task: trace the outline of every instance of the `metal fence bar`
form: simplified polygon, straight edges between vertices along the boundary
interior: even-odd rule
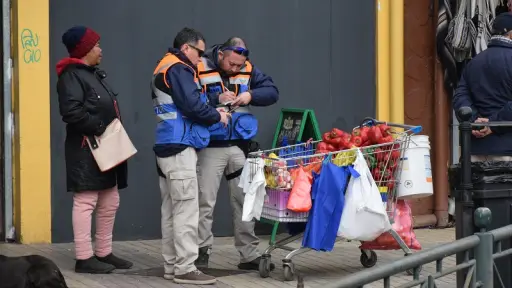
[[[493,244],[494,242],[492,233],[487,233],[475,233],[480,239],[480,243],[475,249],[476,271],[476,280],[482,283],[485,288],[494,288],[493,279],[494,281],[493,272]]]
[[[512,249],[507,249],[507,250],[499,252],[496,253],[491,256],[493,256],[493,260],[494,260],[505,257],[511,255],[512,255]]]
[[[436,287],[435,282],[435,280],[430,274],[427,279],[427,288],[434,288]]]
[[[469,270],[466,276],[464,283],[464,288],[473,287],[479,287],[476,283],[476,272],[475,265],[473,265]]]
[[[489,231],[489,233],[491,233],[493,235],[494,241],[500,241],[512,238],[512,226],[508,225],[510,226],[506,226]]]
[[[326,286],[326,288],[350,288],[359,287],[366,284],[374,282],[389,276],[404,272],[404,271],[418,267],[423,264],[432,262],[460,252],[462,252],[475,247],[480,243],[480,238],[475,235],[462,239],[413,254],[382,266],[375,267],[352,274],[331,284]]]
[[[498,269],[494,260],[508,256],[512,255],[512,248],[502,252],[501,241],[509,239],[512,237],[512,225],[507,225],[509,226],[502,227],[489,232],[488,234],[492,235],[492,241],[496,248],[496,252],[492,256],[492,264],[494,269],[494,273],[501,287],[505,287],[505,285]]]
[[[359,287],[379,280],[384,279],[384,287],[391,287],[391,276],[411,269],[415,270],[411,282],[399,286],[399,288],[423,287],[435,287],[435,279],[463,270],[463,278],[458,283],[458,287],[475,287],[494,288],[494,272],[498,272],[494,263],[494,259],[507,256],[512,254],[512,248],[501,252],[500,241],[512,238],[512,224],[498,229],[486,232],[486,228],[491,224],[492,212],[487,207],[479,207],[474,214],[474,224],[482,231],[471,236],[460,239],[450,243],[435,247],[431,249],[412,254],[406,257],[393,262],[356,273],[344,278],[326,287],[349,288]],[[464,261],[453,267],[443,270],[442,259],[455,254],[461,255]],[[418,267],[431,262],[436,262],[436,272],[420,278]],[[469,258],[470,251],[474,251],[475,256],[474,260]],[[496,253],[492,254],[496,243]]]
[[[473,259],[469,261],[458,265],[457,265],[446,270],[441,273],[437,273],[429,275],[436,279],[440,278],[447,275],[454,273],[454,272],[468,268],[474,269],[475,263],[476,265],[476,260]],[[427,282],[428,278],[421,278],[402,285],[396,288],[409,288],[416,287]],[[364,283],[367,284],[372,283],[370,282],[368,283]],[[470,281],[471,279],[467,280]]]
[[[505,286],[502,279],[498,269],[495,262],[493,262],[493,266],[495,270],[494,270],[502,288],[507,288],[509,287],[505,287]]]
[[[472,128],[470,120],[472,116],[472,111],[470,107],[462,107],[457,113],[460,120],[459,126],[460,136],[460,156],[461,154],[460,164],[461,182],[455,194],[456,210],[456,239],[462,239],[474,234],[474,225],[473,221],[474,211],[474,204],[472,196],[473,182],[472,184],[471,157],[471,146]],[[458,285],[456,286],[460,288],[466,277],[466,271],[458,271],[456,276]],[[456,255],[456,263],[459,264],[465,262],[470,255],[466,252],[464,256],[460,253]]]

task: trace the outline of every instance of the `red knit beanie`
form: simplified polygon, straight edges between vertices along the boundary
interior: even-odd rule
[[[93,30],[89,28],[82,26],[76,26],[71,28],[64,33],[62,37],[62,41],[66,47],[69,53],[70,57],[79,59],[82,58],[89,53],[100,40],[100,36]]]

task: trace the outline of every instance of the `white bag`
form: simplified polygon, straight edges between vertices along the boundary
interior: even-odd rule
[[[361,175],[358,177],[351,177],[346,191],[344,207],[337,235],[349,240],[367,241],[371,241],[392,228],[378,188],[373,178],[362,153],[358,150],[356,159],[354,163],[354,169]]]
[[[260,220],[263,208],[266,192],[265,188],[266,182],[264,172],[264,160],[260,158],[253,159],[251,158],[246,160],[240,179],[238,186],[243,189],[243,193],[245,194],[244,199],[242,217],[242,221],[247,222],[253,221],[253,219]]]
[[[91,151],[101,171],[104,172],[109,170],[123,162],[134,155],[137,151],[131,141],[119,119],[115,118],[106,128],[105,132],[101,136],[92,138],[86,138]]]

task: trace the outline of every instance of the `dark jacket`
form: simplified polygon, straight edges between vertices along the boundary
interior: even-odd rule
[[[187,66],[179,63],[174,65],[167,70],[164,81],[155,81],[155,85],[159,85],[158,89],[162,91],[168,91],[177,107],[184,116],[197,123],[207,127],[219,122],[221,116],[214,107],[202,102],[200,98],[201,93],[194,81],[194,75],[197,71],[192,71],[191,67],[195,67],[186,56],[176,49],[169,49],[169,52],[177,56],[182,61],[187,63],[190,67]],[[164,158],[176,155],[188,147],[180,144],[165,144],[163,145],[154,145],[154,151],[156,156]]]
[[[57,72],[59,76],[57,85],[60,113],[66,125],[65,153],[67,184],[67,190],[71,192],[77,192],[89,190],[102,190],[114,187],[117,183],[118,189],[127,188],[127,163],[125,162],[106,172],[101,172],[92,154],[84,136],[101,135],[109,124],[117,117],[118,109],[116,105],[117,94],[108,85],[105,81],[106,74],[102,71],[82,63],[76,59],[66,58],[57,63]]]
[[[488,48],[477,55],[467,65],[463,72],[453,98],[453,108],[456,112],[462,107],[467,106],[473,108],[473,114],[472,121],[479,117],[482,118],[487,118],[491,121],[512,121],[512,41],[497,39],[492,39],[489,44]],[[493,133],[483,138],[472,138],[471,155],[512,155],[512,131],[508,129],[491,128]]]
[[[271,77],[264,74],[263,72],[253,65],[253,69],[251,74],[251,78],[250,87],[252,99],[249,105],[256,106],[269,106],[274,104],[278,101],[279,97],[279,92],[273,81]],[[218,62],[218,51],[221,45],[215,45],[206,51],[204,56],[211,61],[212,67],[219,67]],[[210,104],[216,107],[219,103],[218,97],[210,97]],[[224,74],[221,70],[217,68],[221,76],[225,82],[229,81],[229,77]]]

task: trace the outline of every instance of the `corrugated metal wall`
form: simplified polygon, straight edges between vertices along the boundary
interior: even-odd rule
[[[251,58],[254,64],[273,77],[281,92],[281,98],[277,105],[254,110],[260,121],[261,131],[257,138],[263,147],[270,147],[280,107],[314,108],[321,129],[326,130],[334,126],[348,128],[358,124],[361,118],[375,115],[375,5],[373,0],[355,1],[319,0],[315,1],[297,0],[266,0],[166,1],[162,0],[142,1],[127,0],[85,1],[52,0],[50,10],[52,89],[52,205],[53,241],[60,242],[72,240],[71,216],[72,198],[65,190],[65,170],[63,150],[65,131],[59,115],[55,84],[57,80],[54,65],[67,54],[60,37],[67,28],[77,24],[90,26],[101,34],[104,59],[102,65],[108,72],[108,80],[120,93],[119,99],[126,128],[140,152],[129,163],[129,188],[123,191],[114,234],[117,240],[160,238],[160,203],[153,151],[154,125],[149,88],[150,77],[156,63],[171,44],[177,31],[185,25],[201,30],[207,38],[207,44],[221,43],[231,36],[236,35],[245,38],[251,51]],[[226,188],[223,183],[216,208],[214,230],[217,235],[230,235],[232,222]]]

